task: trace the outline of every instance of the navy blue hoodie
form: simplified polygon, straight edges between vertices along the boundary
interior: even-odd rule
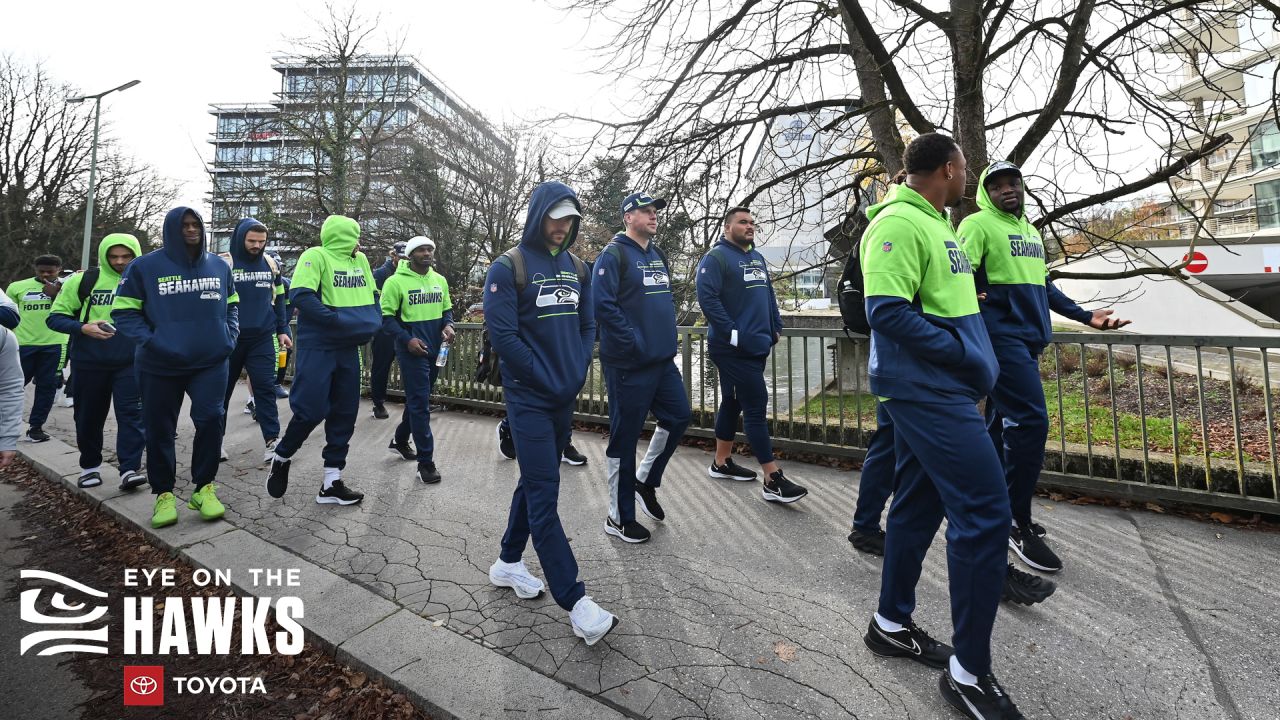
[[[541,183],[532,194],[519,248],[523,255],[527,273],[527,285],[517,297],[512,267],[502,257],[490,267],[485,283],[484,314],[491,342],[499,355],[504,388],[509,398],[547,409],[560,409],[573,401],[583,384],[593,353],[595,330],[589,273],[586,283],[579,283],[578,274],[568,252],[577,236],[579,223],[575,221],[562,247],[554,255],[548,250],[542,231],[543,221],[551,207],[561,200],[569,199],[580,208],[576,194],[564,184],[555,181]]]
[[[240,339],[245,341],[258,339],[265,335],[276,335],[288,332],[288,324],[285,313],[285,289],[281,277],[272,267],[264,254],[252,255],[245,249],[245,237],[250,227],[262,224],[252,218],[245,218],[238,223],[230,240],[229,251],[233,261],[232,272],[239,301]]]
[[[182,219],[190,211],[200,220],[202,237],[204,232],[203,221],[194,209],[178,206],[169,212],[163,223],[163,247],[134,260],[124,273],[113,304],[112,320],[119,332],[136,344],[135,363],[139,370],[158,375],[181,375],[226,361],[238,338],[238,303],[230,268],[224,260],[202,248],[194,259],[189,255],[182,234]]]
[[[624,233],[620,233],[611,241],[621,256],[621,261],[610,251],[601,252],[595,263],[592,284],[595,317],[599,333],[601,360],[615,367],[633,369],[671,360],[677,352],[675,307],[667,268],[651,240],[645,249]]]
[[[708,325],[708,344],[711,352],[734,354],[746,357],[760,357],[768,354],[783,326],[765,259],[754,247],[744,249],[722,237],[699,263],[696,278],[698,300]],[[737,330],[737,346],[733,346],[730,339]]]

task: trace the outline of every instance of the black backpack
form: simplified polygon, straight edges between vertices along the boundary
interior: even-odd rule
[[[100,265],[86,269],[83,273],[77,291],[77,295],[80,302],[80,311],[79,316],[81,323],[87,322],[88,315],[92,304],[85,301],[91,296],[93,288],[100,277]]]
[[[838,306],[846,333],[870,334],[871,329],[868,322],[865,304],[864,281],[860,260],[861,237],[859,241],[852,246],[838,284],[837,293]]]
[[[502,379],[498,355],[490,340],[489,331],[486,321],[482,334],[476,369],[474,373],[474,381],[501,387]],[[527,271],[522,251],[517,246],[507,250],[494,261],[508,266],[512,270],[517,296],[524,291],[528,284]],[[585,262],[572,253],[568,253],[576,272],[580,285],[586,284],[589,272]]]

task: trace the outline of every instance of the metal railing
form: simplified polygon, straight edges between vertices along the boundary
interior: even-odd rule
[[[1265,513],[1280,513],[1274,394],[1280,389],[1280,338],[1161,336],[1085,332],[1056,334],[1040,361],[1050,427],[1042,485],[1142,500],[1166,500]],[[819,455],[861,457],[875,425],[876,400],[866,383],[867,339],[832,329],[788,329],[771,353],[764,372],[769,390],[768,424],[777,447]],[[679,327],[679,351],[674,361],[680,367],[693,412],[689,435],[712,438],[720,393],[717,370],[709,357],[705,327]],[[483,325],[463,322],[436,386],[436,400],[480,408],[502,409],[502,389],[473,379]],[[608,400],[598,358],[592,363],[574,409],[578,420],[608,424]],[[393,368],[389,388],[400,390],[398,371]]]

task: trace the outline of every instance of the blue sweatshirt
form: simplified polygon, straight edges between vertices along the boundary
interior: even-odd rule
[[[760,357],[768,354],[783,326],[765,259],[754,247],[744,249],[722,237],[699,263],[696,278],[698,300],[709,329],[708,338],[709,349],[714,353],[725,353],[748,357]],[[732,344],[736,330],[736,345]]]
[[[135,363],[139,370],[158,375],[182,375],[224,362],[234,348],[238,335],[238,303],[230,268],[223,259],[201,248],[193,260],[188,251],[181,231],[184,214],[191,212],[200,220],[202,239],[204,231],[203,221],[195,210],[183,206],[170,210],[164,221],[162,247],[135,260],[126,268],[113,305],[112,320],[118,331],[136,344]]]
[[[53,306],[47,321],[49,327],[77,339],[70,344],[70,357],[75,366],[114,369],[133,365],[136,346],[133,341],[119,332],[108,339],[100,340],[84,336],[81,330],[85,322],[111,321],[116,291],[122,277],[114,271],[107,258],[110,248],[121,246],[129,249],[136,258],[141,256],[141,248],[135,236],[113,232],[102,239],[98,251],[98,278],[82,303],[80,299],[81,285],[85,280],[85,272],[79,272],[67,279]]]
[[[621,262],[608,247],[596,259],[592,281],[592,296],[600,343],[600,356],[602,361],[619,368],[637,368],[671,360],[677,352],[675,307],[667,268],[651,240],[645,249],[627,235],[620,233],[614,237],[611,244],[621,256]]]
[[[309,248],[300,256],[293,276],[289,293],[290,302],[298,310],[297,337],[299,346],[334,349],[353,348],[367,343],[382,326],[381,313],[370,267],[366,256],[357,250],[360,228],[356,221],[345,216],[331,215],[323,223],[320,234],[321,246]]]
[[[239,301],[240,341],[255,340],[265,335],[274,335],[286,332],[288,325],[285,314],[284,286],[280,276],[273,268],[264,254],[252,255],[245,249],[245,236],[250,227],[262,224],[252,218],[247,218],[240,221],[233,232],[229,248],[232,261],[232,273]]]
[[[583,385],[592,356],[596,331],[590,294],[590,274],[582,285],[568,252],[577,236],[579,223],[575,221],[563,245],[553,254],[547,247],[542,231],[543,221],[553,205],[564,198],[581,207],[573,191],[562,183],[552,181],[539,184],[532,194],[519,248],[524,257],[528,283],[517,297],[513,270],[502,257],[490,267],[485,283],[484,314],[491,342],[499,355],[505,393],[519,401],[548,409],[559,409],[572,402]]]
[[[398,260],[388,257],[380,266],[372,271],[377,290],[381,291],[387,279],[391,277],[396,271],[399,264]]]

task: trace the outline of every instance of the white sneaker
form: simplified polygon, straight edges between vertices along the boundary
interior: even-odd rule
[[[246,402],[243,410],[243,414],[249,415],[253,413],[255,409],[255,402],[251,399]]]
[[[570,614],[570,618],[574,633],[579,637],[583,638],[588,646],[595,644],[613,629],[619,622],[617,617],[598,606],[590,596],[584,596],[575,605]]]
[[[273,460],[276,448],[279,442],[278,438],[274,438],[266,443],[263,459],[263,463],[269,463]]]
[[[514,589],[516,596],[522,599],[531,599],[539,596],[545,589],[544,583],[528,571],[522,560],[515,563],[507,563],[497,559],[490,569],[489,577],[492,584],[499,587],[509,587]]]
[[[219,459],[224,462],[229,460],[229,456],[226,450],[225,445],[221,446]]]
[[[73,397],[64,393],[61,402],[62,406],[70,408],[74,406],[74,401]]]

